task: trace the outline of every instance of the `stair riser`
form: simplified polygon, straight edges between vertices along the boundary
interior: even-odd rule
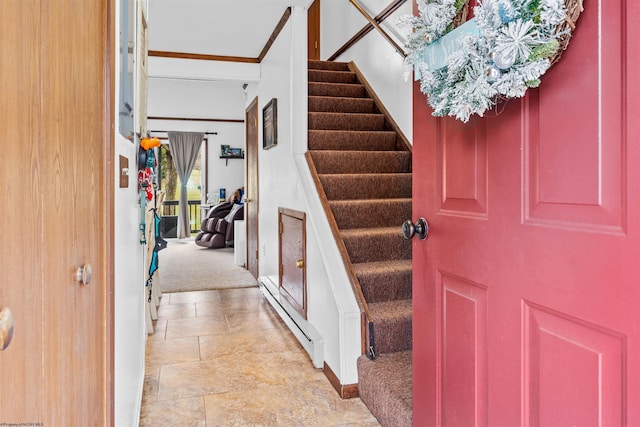
[[[342,62],[328,61],[324,61],[308,60],[308,68],[316,70],[326,70],[345,71],[349,71],[348,63]]]
[[[344,200],[353,199],[357,200],[368,199],[411,198],[411,174],[381,174],[379,175],[322,175],[319,177],[324,189],[326,195],[329,200]]]
[[[359,113],[374,113],[374,100],[367,98],[354,98],[320,97],[310,96],[308,102],[308,108],[310,112],[326,112]]]
[[[411,241],[404,239],[401,235],[401,228],[398,226],[398,232],[394,234],[381,235],[377,234],[357,236],[350,236],[343,234],[343,240],[352,263],[358,263],[388,260],[411,259]]]
[[[359,281],[366,301],[369,303],[373,303],[393,300],[398,299],[408,299],[412,298],[412,271],[408,270],[396,272],[391,272],[387,274],[383,274],[369,275],[365,273],[357,275]]]
[[[401,226],[403,221],[411,217],[411,202],[385,202],[377,200],[370,202],[363,203],[345,202],[330,202],[330,204],[339,229],[363,228]]]
[[[308,82],[318,82],[341,83],[353,83],[357,82],[355,73],[348,71],[322,70],[308,70]]]
[[[408,350],[412,350],[412,319],[410,318],[388,320],[374,322],[374,326],[375,348],[377,353],[381,354]]]
[[[395,132],[371,132],[361,131],[357,132],[326,130],[309,130],[308,135],[308,146],[309,150],[351,150],[374,151],[386,151],[393,150],[395,146],[396,136]]]
[[[384,129],[384,116],[380,114],[367,114],[345,113],[324,113],[310,112],[308,115],[308,129],[343,130],[376,131]]]
[[[323,96],[346,97],[358,98],[362,97],[366,97],[366,92],[364,86],[357,84],[345,84],[323,83],[319,83],[309,82],[308,87],[308,96]]]
[[[379,174],[396,173],[411,173],[411,154],[408,152],[355,152],[323,151],[311,153],[316,169],[321,174],[344,174],[373,173]]]

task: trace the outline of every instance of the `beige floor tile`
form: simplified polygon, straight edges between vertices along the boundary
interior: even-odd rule
[[[148,340],[146,346],[146,366],[149,367],[186,362],[200,361],[200,355],[198,336],[191,336],[189,337],[160,340]]]
[[[283,352],[266,355],[247,353],[220,357],[205,361],[161,366],[158,396],[158,400],[166,400],[212,394],[277,385],[303,383],[307,381],[314,381],[325,378],[320,370],[313,369],[310,361],[306,355],[299,352]]]
[[[228,322],[231,332],[239,332],[258,329],[259,330],[278,328],[285,327],[283,322],[278,315],[273,309],[257,311],[255,312],[237,312],[225,315]]]
[[[165,401],[150,402],[142,407],[140,421],[140,427],[157,427],[161,426],[182,427],[207,427],[206,421],[203,398],[199,396],[194,398]]]
[[[247,288],[239,288],[225,289],[219,290],[220,296],[221,301],[225,301],[253,299],[259,299],[263,298],[259,287],[249,287]]]
[[[190,303],[177,303],[165,305],[160,305],[158,308],[158,320],[167,320],[185,318],[191,318],[196,316],[196,305],[195,301]]]
[[[171,294],[171,304],[184,303],[196,302],[209,301],[220,301],[220,293],[216,290],[205,290],[203,291],[183,292],[175,293]]]
[[[299,387],[293,388],[287,385],[283,385],[269,388],[268,392],[262,389],[255,389],[205,396],[205,405],[208,427],[216,426],[247,425],[278,426],[316,426],[321,427],[351,425],[379,425],[363,404],[358,398],[342,401],[326,380],[318,380]]]
[[[229,314],[239,312],[257,311],[272,310],[268,302],[260,298],[235,298],[222,301],[209,301],[196,303],[196,316],[205,316],[215,314]]]
[[[142,404],[143,406],[149,402],[153,402],[157,401],[158,385],[159,381],[160,365],[155,367],[148,367],[145,369],[145,373],[143,389],[143,393]]]
[[[263,296],[258,287],[224,290],[171,293],[162,296],[158,320],[154,322],[154,334],[147,335],[146,364],[140,426],[201,426],[335,426],[366,427],[379,425],[359,399],[341,400],[322,372],[312,366],[309,356]]]
[[[210,316],[208,317],[197,317],[193,318],[168,320],[167,325],[166,339],[179,338],[179,337],[212,335],[225,334],[231,332],[224,316]]]
[[[167,320],[158,320],[153,322],[153,333],[147,335],[147,341],[156,340],[164,340],[166,335]]]
[[[208,360],[224,356],[248,353],[262,354],[266,357],[272,353],[277,353],[287,351],[305,351],[290,332],[276,328],[265,334],[263,330],[257,329],[249,329],[242,332],[228,334],[224,335],[206,336],[200,337],[200,352],[201,360]]]

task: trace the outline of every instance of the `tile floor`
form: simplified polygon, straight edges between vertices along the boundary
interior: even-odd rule
[[[148,336],[146,351],[146,372],[140,422],[140,426],[203,426],[378,426],[378,423],[359,399],[341,400],[322,371],[314,368],[307,354],[256,287],[248,288],[163,294],[154,333]]]

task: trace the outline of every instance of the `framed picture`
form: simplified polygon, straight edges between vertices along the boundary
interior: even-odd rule
[[[230,146],[228,145],[221,145],[220,148],[220,156],[224,157],[230,155]]]
[[[266,105],[263,109],[263,149],[269,149],[277,145],[277,99],[273,97]]]
[[[242,149],[240,148],[230,148],[229,152],[229,156],[234,157],[242,157]]]

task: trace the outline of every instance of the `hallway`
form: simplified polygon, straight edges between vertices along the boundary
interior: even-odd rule
[[[140,426],[244,426],[249,425],[272,426],[374,426],[379,424],[359,399],[341,400],[321,370],[315,369],[306,353],[257,288],[229,289],[163,294],[153,335],[148,336],[146,348],[146,372],[140,421]]]

